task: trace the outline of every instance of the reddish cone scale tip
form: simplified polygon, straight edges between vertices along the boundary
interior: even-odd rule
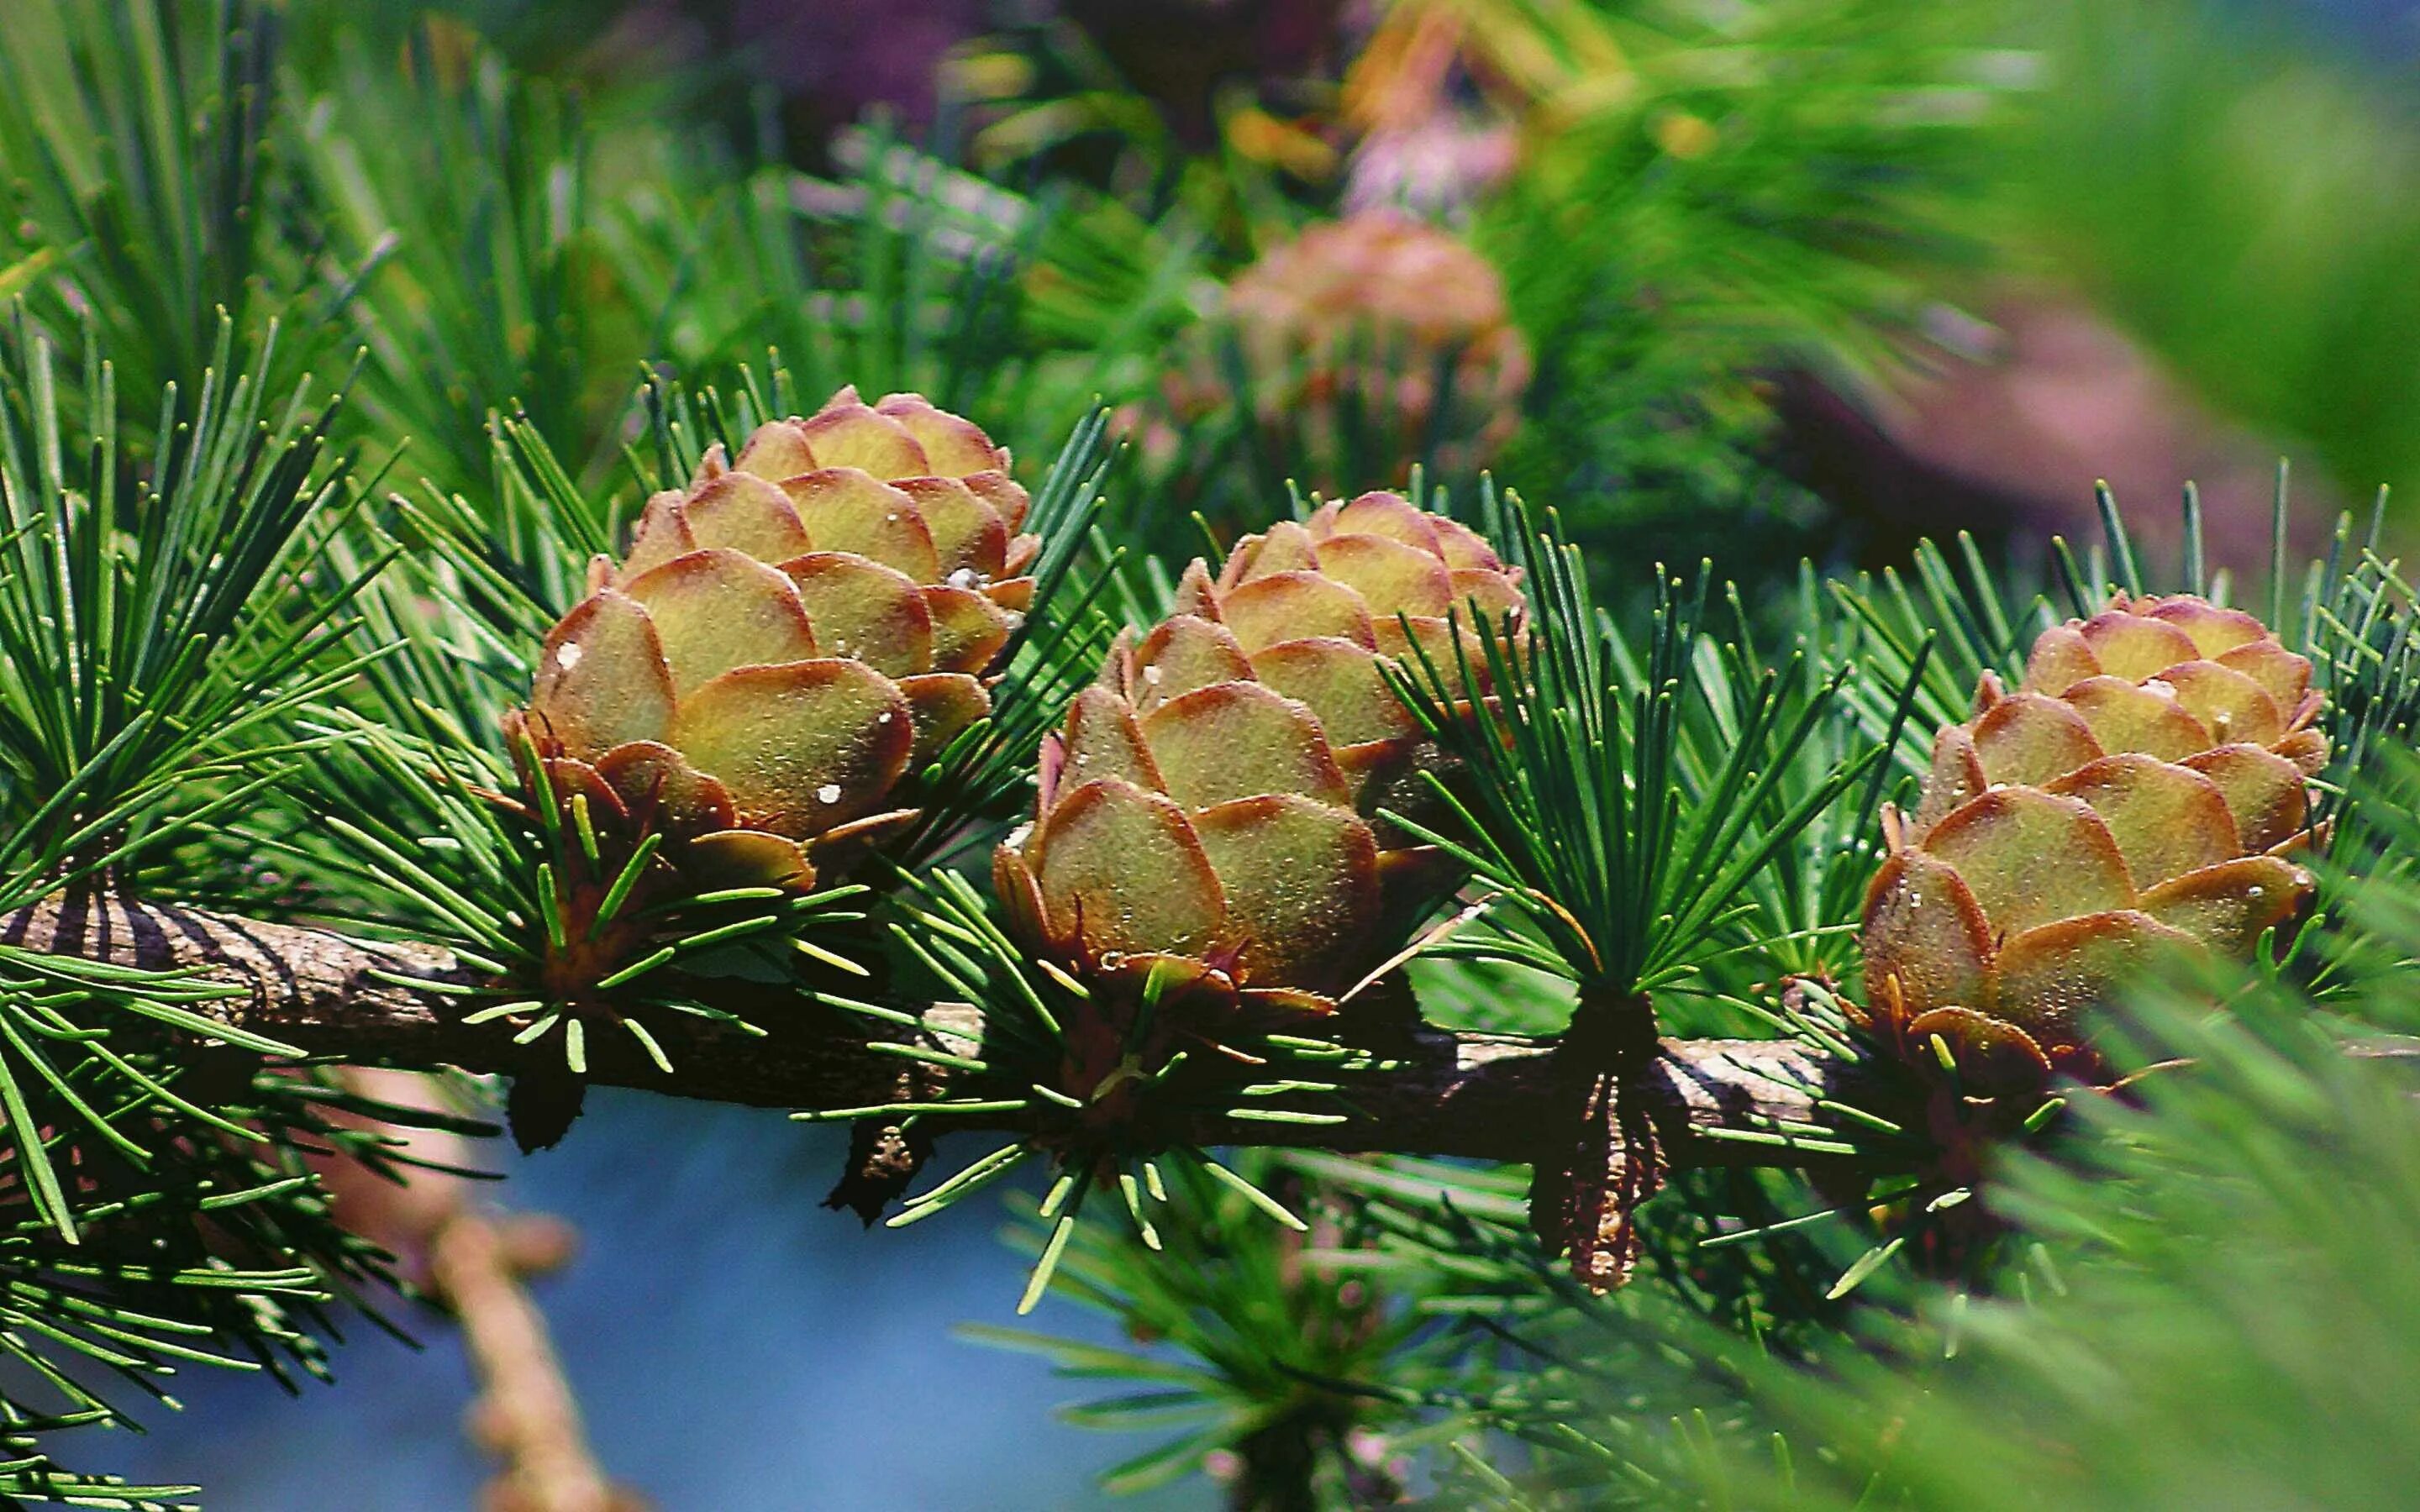
[[[507,721],[543,761],[560,802],[581,795],[603,829],[662,831],[683,870],[716,882],[811,886],[820,862],[914,819],[889,800],[903,776],[989,710],[983,676],[1008,642],[1031,599],[1036,538],[1017,533],[1029,500],[1009,475],[1009,456],[971,423],[906,393],[868,406],[845,388],[813,416],[760,425],[733,460],[710,448],[690,486],[649,499],[625,561],[591,563],[589,594],[545,639],[530,704]]]
[[[1518,578],[1475,532],[1388,493],[1370,493],[1243,540],[1216,577],[1197,559],[1181,579],[1173,615],[1142,636],[1121,636],[1096,685],[1085,690],[1040,753],[1038,821],[996,853],[996,880],[1017,933],[1028,945],[1100,980],[1156,972],[1162,992],[1181,984],[1248,1011],[1323,1011],[1376,963],[1391,939],[1452,884],[1452,870],[1433,848],[1405,844],[1373,818],[1379,809],[1410,807],[1417,772],[1436,755],[1384,680],[1380,664],[1419,640],[1442,668],[1454,666],[1452,613],[1523,614]]]
[[[2102,1080],[2081,1018],[2139,958],[2165,947],[2247,957],[2265,930],[2290,921],[2307,903],[2314,881],[2291,857],[2311,841],[2309,781],[2328,760],[2311,667],[2254,616],[2190,595],[2135,598],[2120,594],[2100,614],[2050,628],[2038,639],[2017,691],[1986,673],[1970,720],[1940,731],[1917,813],[1885,815],[1891,854],[1869,888],[1862,941],[1871,1019],[1916,1063],[1935,1062],[1933,1037],[1949,1046],[1964,1085],[1977,1091],[2033,1089],[2054,1070]]]

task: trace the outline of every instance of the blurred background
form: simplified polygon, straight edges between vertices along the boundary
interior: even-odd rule
[[[175,69],[240,85],[206,125],[240,143],[247,214],[167,227],[160,245],[191,285],[183,310],[112,302],[105,265],[62,293],[34,280],[105,162],[109,55],[63,0],[0,0],[0,156],[17,201],[0,288],[153,327],[130,393],[208,357],[158,333],[199,311],[284,318],[288,363],[368,347],[358,393],[372,436],[410,439],[394,473],[475,497],[489,476],[489,415],[519,409],[589,482],[616,469],[642,366],[709,378],[778,347],[802,387],[923,388],[1040,462],[1097,399],[1128,442],[1112,500],[1117,531],[1165,555],[1267,517],[1285,492],[1495,478],[1562,508],[1617,588],[1643,582],[1647,563],[1714,554],[1755,594],[1780,591],[1797,565],[1887,566],[1918,536],[1965,532],[2016,548],[2088,528],[2105,479],[2152,551],[2172,550],[2180,489],[2194,481],[2218,557],[2264,562],[2281,457],[2300,500],[2366,512],[2383,484],[2390,532],[2410,535],[2420,470],[2420,6],[2403,0],[496,0],[259,8],[240,54],[209,51],[209,6],[160,5]],[[1027,1261],[967,1214],[891,1235],[820,1209],[840,1147],[772,1116],[601,1093],[561,1149],[524,1160],[489,1150],[513,1204],[568,1218],[582,1248],[539,1292],[602,1461],[661,1508],[1036,1508],[1094,1504],[1096,1475],[1140,1445],[1055,1422],[1050,1404],[1079,1394],[1039,1359],[954,1339],[953,1322],[1006,1320]],[[418,1353],[365,1329],[334,1390],[288,1400],[263,1381],[205,1377],[142,1443],[95,1448],[131,1473],[204,1480],[219,1506],[272,1511],[471,1506],[486,1470],[459,1426],[471,1375],[453,1331],[424,1314]],[[1054,1300],[1038,1317],[1054,1333],[1109,1340],[1112,1323]],[[1207,1507],[1218,1492],[1197,1478],[1124,1504]],[[2302,510],[2317,545],[2335,508]]]

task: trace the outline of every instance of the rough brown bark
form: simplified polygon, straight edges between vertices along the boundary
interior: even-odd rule
[[[0,942],[151,968],[194,967],[243,992],[204,1010],[314,1056],[349,1063],[513,1073],[524,1061],[502,1025],[462,1026],[462,1000],[396,983],[392,976],[466,983],[475,979],[446,951],[427,946],[365,943],[326,931],[180,907],[111,901],[93,903],[51,902],[0,921]],[[1279,1146],[1528,1161],[1569,1133],[1549,1117],[1553,1040],[1423,1030],[1387,1046],[1391,1067],[1354,1077],[1342,1124],[1295,1124],[1207,1119],[1187,1132],[1195,1144]],[[659,1028],[675,1070],[667,1076],[621,1035],[591,1036],[590,1081],[717,1102],[792,1108],[842,1108],[883,1102],[895,1095],[903,1063],[768,1003],[747,1015],[768,1031],[762,1038],[704,1020],[683,1020]],[[1715,1136],[1715,1131],[1826,1123],[1818,1100],[1854,1097],[1852,1069],[1790,1041],[1668,1040],[1636,1084],[1672,1165],[1833,1165],[1838,1156]],[[982,1042],[982,1013],[946,1003],[927,1011],[926,1024],[953,1050]],[[1015,1128],[1016,1114],[994,1118],[995,1127]]]

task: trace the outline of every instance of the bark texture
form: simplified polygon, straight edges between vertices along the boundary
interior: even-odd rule
[[[50,902],[0,920],[0,942],[147,968],[192,967],[240,992],[199,1010],[317,1057],[351,1064],[513,1073],[540,1061],[560,1066],[560,1050],[520,1051],[504,1025],[463,1026],[465,1000],[397,982],[398,976],[469,985],[476,977],[442,949],[362,942],[332,932],[176,906],[113,900]],[[1554,1117],[1553,1039],[1422,1030],[1388,1036],[1388,1069],[1356,1076],[1337,1124],[1297,1124],[1206,1119],[1187,1133],[1195,1144],[1279,1146],[1533,1161],[1571,1134]],[[1770,1142],[1777,1126],[1826,1123],[1819,1101],[1854,1098],[1854,1068],[1785,1041],[1665,1040],[1631,1084],[1670,1165],[1824,1165],[1840,1158]],[[590,1081],[721,1103],[825,1110],[882,1103],[898,1095],[903,1061],[872,1052],[807,1011],[768,1002],[741,1006],[763,1037],[703,1020],[681,1020],[658,1031],[675,1069],[665,1075],[622,1035],[590,1036]],[[983,1014],[963,1005],[937,1004],[924,1014],[935,1042],[961,1055],[984,1039]],[[934,1067],[929,1095],[946,1095],[950,1072]],[[1758,1131],[1758,1142],[1720,1137],[1723,1130]],[[992,1126],[1016,1129],[1017,1115],[993,1116]]]

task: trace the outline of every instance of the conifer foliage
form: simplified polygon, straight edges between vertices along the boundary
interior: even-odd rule
[[[2420,616],[2376,512],[2305,567],[2288,560],[2286,488],[2265,572],[2211,571],[2191,488],[2174,571],[2139,552],[2112,500],[2097,547],[2053,546],[2050,593],[1964,537],[1878,576],[1657,567],[1585,527],[1604,501],[1526,498],[1473,468],[1520,425],[1531,359],[1495,284],[1472,276],[1478,310],[1419,308],[1421,270],[1486,268],[1473,249],[1404,213],[1311,227],[1208,301],[1192,212],[1078,182],[1027,195],[870,131],[819,180],[616,100],[611,160],[593,116],[450,23],[416,28],[391,58],[270,4],[20,0],[0,55],[0,154],[15,212],[0,271],[0,1502],[154,1508],[198,1493],[68,1469],[85,1426],[147,1421],[185,1365],[317,1378],[351,1320],[411,1326],[411,1279],[333,1202],[332,1167],[414,1180],[408,1128],[573,1140],[592,1084],[777,1106],[853,1134],[833,1204],[895,1227],[1004,1197],[1031,1265],[1020,1310],[1074,1299],[1123,1320],[1132,1350],[998,1329],[983,1335],[1131,1389],[1069,1410],[1089,1427],[1166,1431],[1109,1474],[1119,1490],[1209,1473],[1238,1506],[2195,1505],[2222,1487],[2351,1505],[2406,1483],[2413,1151],[2409,972],[2420,946]],[[1376,234],[1409,344],[1369,339],[1290,268]],[[1190,430],[1161,379],[1220,364],[1233,414]],[[431,1097],[390,1105],[342,1068],[427,1072]],[[2285,1415],[2347,1450],[2294,1480]],[[1334,487],[1287,487],[1288,443]]]

